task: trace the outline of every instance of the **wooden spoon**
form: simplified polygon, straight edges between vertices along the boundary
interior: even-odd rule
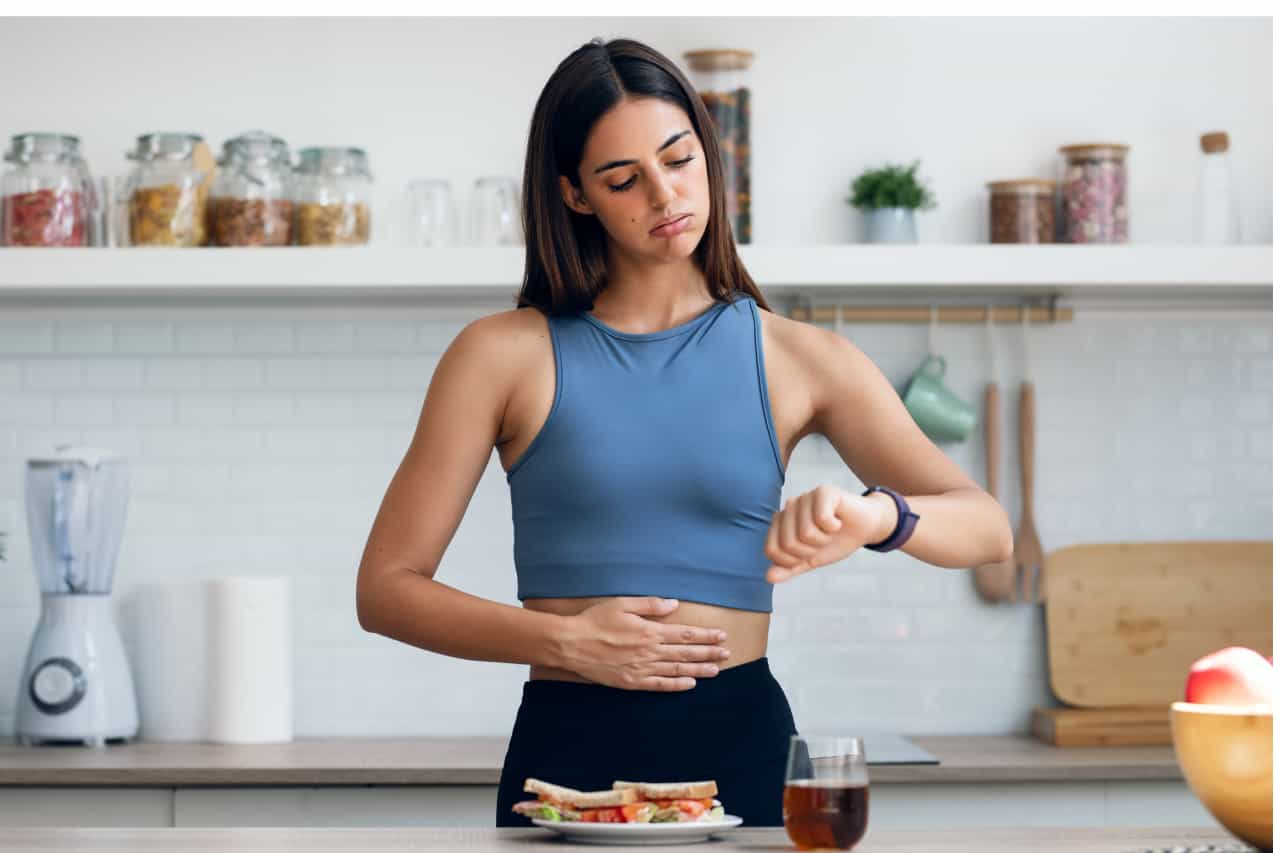
[[[1031,381],[1024,381],[1021,386],[1020,405],[1020,449],[1022,501],[1022,515],[1015,539],[1013,556],[1021,579],[1023,601],[1044,602],[1043,586],[1039,581],[1039,575],[1044,563],[1044,554],[1033,520],[1034,486],[1034,393]]]
[[[981,597],[988,602],[994,603],[1007,599],[1011,601],[1016,600],[1016,567],[1012,556],[1005,560],[976,567],[972,571],[973,582]],[[987,490],[993,497],[997,497],[998,479],[999,443],[998,385],[994,382],[989,382],[986,387],[985,396],[986,470]]]

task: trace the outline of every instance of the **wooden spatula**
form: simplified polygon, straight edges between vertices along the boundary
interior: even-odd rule
[[[1007,560],[975,567],[972,571],[973,581],[980,596],[988,602],[995,603],[1005,600],[1016,601],[1016,565],[1011,555]],[[988,492],[998,499],[998,463],[1000,459],[998,385],[994,381],[987,384],[985,394],[986,472]]]
[[[1013,555],[1021,587],[1021,598],[1026,601],[1044,602],[1043,586],[1039,581],[1039,574],[1044,562],[1044,553],[1035,527],[1033,515],[1034,491],[1034,441],[1035,419],[1033,387],[1031,381],[1022,381],[1020,395],[1020,458],[1022,501],[1021,519],[1015,539]]]

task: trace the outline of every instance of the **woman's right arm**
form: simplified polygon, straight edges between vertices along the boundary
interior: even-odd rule
[[[541,665],[574,671],[596,682],[624,688],[666,691],[692,689],[696,678],[713,676],[724,657],[724,631],[660,622],[645,617],[669,616],[679,604],[652,597],[624,597],[602,602],[573,617],[510,606],[471,595],[434,580],[437,567],[462,518],[502,430],[502,419],[511,390],[542,346],[551,350],[545,326],[509,312],[476,320],[461,331],[442,356],[431,379],[415,433],[378,510],[359,568],[356,593],[358,622],[365,629],[433,652],[466,659]]]
[[[412,441],[392,479],[374,521],[358,570],[356,597],[358,622],[364,629],[438,653],[466,659],[559,666],[564,663],[557,648],[563,617],[506,605],[471,595],[434,580],[439,563],[461,520],[497,441],[510,382],[513,349],[519,349],[510,318],[497,315],[470,322],[452,341],[434,370]]]

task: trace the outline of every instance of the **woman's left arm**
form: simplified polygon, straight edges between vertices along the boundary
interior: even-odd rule
[[[923,433],[904,406],[893,386],[870,358],[845,337],[809,325],[787,348],[807,367],[814,410],[814,429],[829,440],[856,477],[867,486],[882,485],[901,493],[920,521],[901,550],[925,562],[947,568],[970,568],[1004,559],[1012,552],[1013,538],[1008,516],[998,502],[970,478]],[[833,486],[824,486],[790,500],[774,518],[765,551],[774,564],[768,578],[774,582],[842,558],[863,545],[877,543],[889,537],[897,520],[896,506],[888,496],[877,492],[866,496]]]

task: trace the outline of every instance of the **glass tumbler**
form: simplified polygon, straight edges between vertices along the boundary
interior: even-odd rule
[[[438,247],[452,245],[455,241],[455,220],[451,186],[447,179],[418,178],[408,182],[405,192],[406,215],[405,226],[406,243],[413,247]]]
[[[869,780],[863,743],[859,737],[798,734],[791,737],[783,799],[783,821],[788,835],[797,848],[803,850],[848,850],[853,848],[866,832],[869,814]]]
[[[519,212],[519,192],[517,183],[514,179],[505,177],[481,177],[476,180],[471,200],[470,225],[470,243],[475,246],[521,245],[522,239]]]

